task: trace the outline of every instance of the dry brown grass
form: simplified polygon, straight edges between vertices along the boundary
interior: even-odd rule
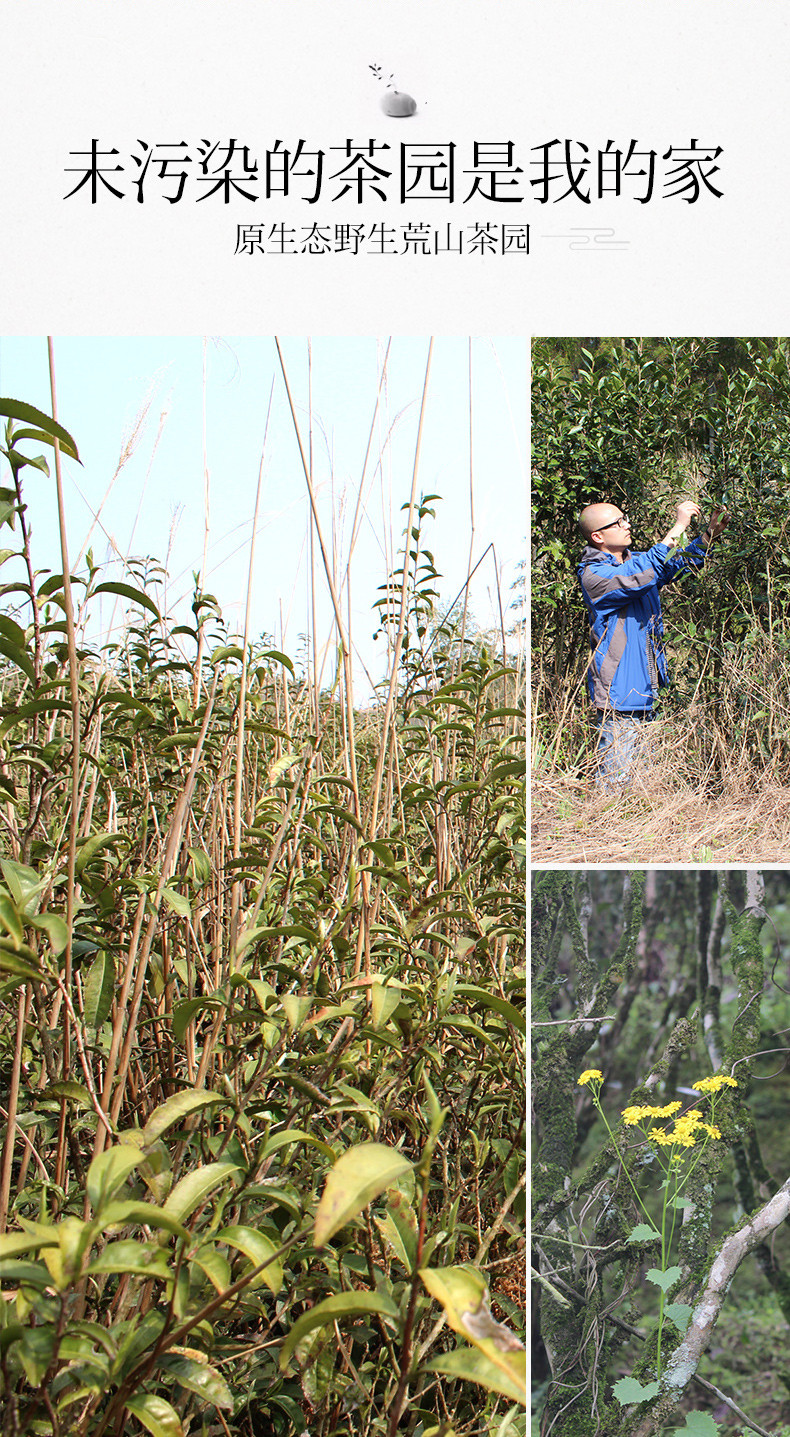
[[[692,731],[674,726],[661,732],[656,724],[654,752],[636,775],[628,789],[613,795],[595,787],[591,768],[561,774],[556,768],[532,772],[532,863],[553,866],[584,864],[774,863],[786,864],[790,855],[790,773],[786,766],[758,767],[743,754],[728,768],[712,761],[706,770],[689,759],[694,748]]]

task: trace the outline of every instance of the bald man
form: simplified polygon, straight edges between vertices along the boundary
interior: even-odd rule
[[[666,535],[646,552],[632,552],[629,518],[615,505],[597,502],[583,508],[578,521],[587,545],[577,571],[590,621],[591,658],[588,673],[588,685],[598,729],[598,779],[607,789],[629,783],[644,735],[644,724],[652,719],[659,689],[668,682],[659,590],[693,568],[701,568],[709,545],[729,521],[726,513],[713,514],[707,528],[683,549],[676,549],[693,517],[700,516],[700,506],[690,499],[678,503],[675,521]]]

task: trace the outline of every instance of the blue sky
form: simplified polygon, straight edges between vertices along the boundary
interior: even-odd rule
[[[182,621],[206,549],[205,589],[217,596],[230,631],[242,629],[256,488],[262,452],[263,472],[252,588],[252,636],[266,633],[295,658],[310,623],[307,488],[275,343],[272,338],[128,337],[55,337],[58,418],[77,442],[83,464],[63,460],[69,552],[72,569],[89,543],[95,560],[109,565],[106,578],[127,578],[123,559],[149,555],[167,567],[166,609]],[[339,582],[351,574],[351,635],[358,654],[360,699],[368,691],[365,669],[380,680],[385,658],[371,605],[395,560],[405,518],[399,508],[409,497],[429,343],[427,338],[393,338],[376,423],[373,416],[387,339],[350,337],[288,338],[279,341],[306,454],[312,437],[314,481],[325,542],[332,549]],[[461,336],[434,340],[419,460],[418,492],[441,495],[422,541],[434,552],[443,602],[449,603],[465,581],[471,541],[474,562],[494,543],[504,603],[524,552],[526,527],[527,341],[510,337],[471,340],[471,444],[475,529],[472,543],[470,495],[470,342]],[[50,411],[49,372],[45,337],[0,338],[0,393]],[[30,468],[23,471],[35,567],[60,571],[54,482]],[[496,570],[489,554],[470,589],[473,613],[483,627],[496,623]],[[324,581],[319,580],[316,630],[319,650],[331,640],[331,610]],[[364,511],[349,567],[349,549],[360,484]],[[107,626],[119,616],[103,606],[100,622]]]

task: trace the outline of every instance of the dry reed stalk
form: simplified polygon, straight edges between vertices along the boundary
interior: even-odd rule
[[[266,418],[253,515],[246,596],[239,697],[233,808],[233,856],[237,863],[241,855],[241,807],[247,691],[249,660],[248,651],[256,533],[267,439],[274,387],[272,380]],[[231,890],[230,929],[230,947],[232,952],[237,936],[241,885],[235,875]]]
[[[311,512],[319,545],[324,573],[328,586],[341,653],[343,668],[346,704],[353,710],[354,702],[353,679],[351,667],[351,655],[331,563],[318,514],[312,471],[307,461],[279,340],[275,336],[275,342],[307,487]],[[356,755],[352,747],[350,756],[352,760],[356,797],[358,800],[358,790],[356,784]]]
[[[431,337],[427,355],[420,410],[407,517],[396,638],[392,649],[385,705],[382,717],[379,749],[365,826],[371,840],[375,840],[378,830],[378,815],[385,764],[391,748],[391,736],[402,642],[407,619],[410,548],[417,488],[421,445],[433,346]],[[361,875],[363,902],[355,955],[354,976],[359,976],[364,958],[365,977],[370,977],[370,875],[364,871]]]
[[[214,706],[219,676],[217,667],[206,707],[206,711],[196,743],[187,780],[177,800],[161,855],[159,877],[153,898],[141,893],[136,913],[125,968],[122,990],[117,1001],[109,1054],[107,1058],[101,1098],[102,1109],[115,1125],[123,1101],[131,1052],[151,948],[158,925],[163,890],[175,868],[189,815],[189,807]],[[94,1147],[94,1157],[105,1147],[105,1129],[100,1126],[97,1131]],[[140,941],[147,902],[152,905],[142,945]],[[134,984],[130,1006],[129,995],[133,978]]]
[[[79,819],[78,803],[80,772],[80,740],[81,718],[79,680],[74,613],[69,562],[59,440],[56,434],[53,439],[54,448],[58,521],[63,573],[64,610],[66,619],[71,709],[71,743],[72,749],[66,906],[67,942],[65,951],[63,979],[66,991],[70,990],[72,978],[74,909],[75,903],[75,874]],[[55,1175],[55,1185],[63,1186],[66,1169],[66,1140],[67,1104],[65,1097],[61,1101]],[[52,416],[57,423],[57,406],[54,349],[52,337],[47,337]],[[63,1027],[62,1075],[65,1081],[69,1077],[71,1025],[67,1014]]]
[[[202,443],[204,506],[204,538],[202,559],[198,582],[198,590],[202,591],[204,587],[207,564],[209,535],[210,531],[210,476],[208,463],[206,422],[207,410],[206,392],[207,388],[207,344],[205,336],[202,342]],[[202,663],[205,644],[204,627],[198,616],[197,622],[198,632],[198,643],[194,666],[193,691],[193,708],[197,710],[202,682]]]
[[[19,991],[17,1003],[17,1022],[11,1076],[8,1093],[7,1123],[0,1175],[0,1234],[5,1233],[9,1207],[14,1154],[17,1129],[17,1115],[25,1035],[25,1022],[27,1007],[27,990],[23,986]]]

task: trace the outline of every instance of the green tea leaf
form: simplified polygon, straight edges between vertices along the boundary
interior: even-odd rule
[[[190,1261],[199,1267],[217,1291],[223,1293],[230,1285],[230,1267],[227,1260],[210,1241],[202,1244],[191,1254]]]
[[[115,1201],[108,1204],[102,1209],[102,1224],[105,1231],[115,1226],[149,1226],[185,1239],[190,1237],[189,1232],[174,1214],[166,1212],[163,1208],[156,1205],[140,1201]]]
[[[132,1239],[121,1239],[107,1244],[103,1252],[90,1263],[86,1270],[88,1275],[96,1273],[126,1273],[147,1278],[169,1279],[171,1274],[167,1259],[161,1249]]]
[[[86,1185],[88,1197],[96,1213],[109,1201],[123,1184],[130,1173],[142,1161],[142,1153],[129,1143],[112,1146],[94,1158],[88,1170]]]
[[[377,1029],[384,1027],[400,1004],[402,1000],[402,994],[399,986],[374,981],[371,985],[371,1013],[373,1026]]]
[[[81,845],[77,851],[75,862],[75,873],[79,879],[93,859],[105,849],[110,849],[126,845],[127,841],[122,834],[106,832],[101,832],[93,835]]]
[[[146,1393],[127,1399],[126,1407],[146,1428],[155,1437],[184,1437],[183,1427],[177,1413],[171,1405],[162,1398],[153,1394]]]
[[[458,995],[466,997],[478,1006],[487,1008],[500,1014],[520,1032],[526,1035],[526,1014],[498,995],[482,988],[467,984],[459,983],[455,990]]]
[[[275,1295],[282,1287],[284,1271],[281,1259],[272,1260],[277,1248],[272,1240],[257,1230],[241,1225],[232,1225],[218,1231],[215,1235],[215,1241],[224,1242],[241,1252],[256,1268],[263,1263],[267,1264],[258,1277],[253,1280],[251,1286],[257,1286],[264,1282]]]
[[[69,932],[67,924],[58,914],[47,913],[30,919],[31,925],[37,929],[46,932],[52,952],[57,956],[64,952],[68,944]]]
[[[63,453],[79,461],[76,443],[67,431],[50,416],[28,403],[8,398],[0,398],[0,416],[12,418],[34,426],[44,433],[38,436],[40,442],[48,436],[57,437]]]
[[[514,1382],[520,1381],[523,1369],[523,1385],[518,1399],[526,1404],[526,1371],[524,1347],[520,1339],[509,1328],[495,1320],[490,1311],[487,1287],[484,1276],[469,1264],[438,1269],[420,1268],[420,1277],[431,1295],[441,1303],[448,1323],[453,1329],[474,1345],[501,1374],[509,1389]]]
[[[168,1354],[159,1361],[159,1366],[171,1374],[182,1387],[194,1393],[205,1402],[227,1410],[232,1410],[234,1404],[231,1392],[225,1380],[217,1370],[206,1362]]]
[[[226,1098],[219,1094],[209,1092],[203,1089],[192,1089],[175,1094],[154,1110],[143,1129],[144,1145],[149,1146],[159,1139],[168,1129],[191,1114],[211,1105],[227,1102]]]
[[[212,1191],[225,1182],[234,1174],[239,1171],[238,1165],[231,1162],[214,1162],[189,1173],[176,1184],[163,1205],[164,1212],[182,1223],[201,1205]]]
[[[89,970],[84,984],[83,999],[85,1021],[87,1026],[96,1029],[102,1026],[109,1015],[115,991],[115,963],[112,953],[102,950],[97,954]]]
[[[180,916],[190,918],[192,912],[190,903],[187,897],[176,890],[169,886],[164,886],[161,892],[161,897],[164,902],[169,908]]]
[[[148,610],[157,620],[161,620],[161,616],[154,602],[144,591],[123,583],[112,581],[108,581],[100,584],[93,590],[93,594],[108,593],[124,597]]]
[[[292,1354],[303,1336],[317,1327],[329,1324],[342,1317],[378,1313],[397,1322],[399,1310],[392,1299],[382,1293],[350,1291],[337,1294],[321,1302],[300,1317],[286,1337],[280,1356],[280,1369],[286,1372]]]
[[[217,997],[199,997],[178,1002],[174,1004],[172,1021],[173,1033],[176,1042],[181,1043],[188,1028],[195,1017],[201,1012],[215,1012],[220,1011],[226,1006],[224,999]]]
[[[406,1196],[395,1188],[388,1192],[388,1205],[384,1217],[375,1219],[379,1230],[409,1274],[413,1271],[416,1260],[418,1233],[418,1224],[416,1215]]]
[[[473,1382],[491,1391],[499,1393],[512,1401],[527,1406],[526,1385],[526,1351],[509,1353],[506,1365],[496,1364],[483,1352],[473,1347],[455,1349],[429,1361],[424,1365],[428,1370],[439,1372],[451,1377]]]
[[[34,1233],[8,1233],[0,1235],[0,1260],[15,1257],[22,1253],[38,1250],[46,1246],[58,1246],[57,1232],[54,1225],[47,1229],[40,1225],[38,1231]]]
[[[382,1144],[372,1142],[358,1145],[346,1151],[337,1161],[329,1174],[316,1212],[314,1240],[317,1247],[323,1247],[337,1231],[414,1166],[397,1151]]]

